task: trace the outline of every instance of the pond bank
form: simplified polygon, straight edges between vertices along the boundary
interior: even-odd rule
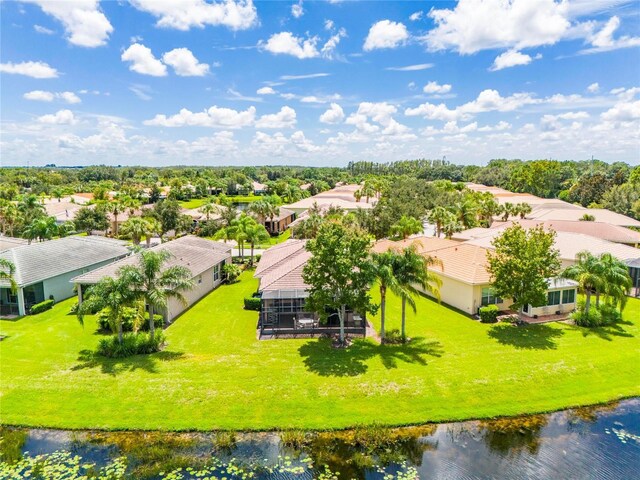
[[[586,478],[633,478],[640,468],[640,399],[635,398],[607,405],[580,408],[547,414],[479,421],[437,424],[393,429],[372,427],[334,432],[271,432],[259,433],[237,432],[188,433],[72,431],[2,428],[1,454],[5,463],[0,464],[0,477],[12,468],[11,464],[27,451],[29,459],[40,454],[54,462],[65,461],[64,454],[80,457],[83,463],[95,463],[95,469],[106,468],[124,473],[113,478],[229,478],[289,479],[334,478],[346,479],[421,478]]]

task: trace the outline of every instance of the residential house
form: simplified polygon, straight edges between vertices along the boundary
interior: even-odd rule
[[[2,315],[26,315],[33,304],[52,298],[59,302],[74,295],[73,285],[68,282],[79,275],[96,269],[128,255],[130,251],[125,242],[96,236],[81,237],[73,236],[64,238],[14,247],[0,253],[0,258],[10,261],[16,267],[14,278],[18,285],[18,293],[12,294],[7,281],[0,282],[0,310]]]
[[[349,185],[342,185],[315,195],[284,206],[286,208],[293,211],[297,214],[304,212],[316,204],[320,207],[338,207],[348,212],[360,209],[372,209],[377,200],[375,197],[363,197],[358,201],[354,193],[362,187],[356,184]]]
[[[150,248],[151,251],[168,251],[171,255],[164,268],[179,265],[188,269],[195,284],[194,288],[183,293],[187,303],[186,307],[178,299],[170,298],[166,311],[157,313],[162,314],[166,323],[170,322],[204,296],[221,284],[224,278],[223,268],[225,264],[231,263],[232,254],[230,245],[193,236],[184,236],[168,242],[160,244]],[[135,254],[85,274],[74,277],[71,281],[76,285],[80,303],[89,286],[96,284],[104,277],[115,277],[120,268],[127,265],[137,265],[141,254]]]
[[[263,195],[268,193],[268,186],[265,184],[255,181],[252,182],[252,186],[253,194],[256,195]]]
[[[268,232],[272,235],[278,235],[284,232],[295,219],[297,215],[293,211],[283,207],[280,207],[279,210],[278,215],[274,217],[266,218],[263,223]]]
[[[391,249],[401,249],[414,244],[418,252],[436,259],[438,263],[428,269],[441,280],[440,294],[442,302],[470,315],[476,315],[480,307],[494,304],[502,311],[507,311],[512,303],[511,299],[504,299],[497,296],[492,286],[491,276],[487,269],[487,255],[490,249],[472,243],[422,236],[399,242],[384,240],[377,242],[372,250],[382,252]],[[530,317],[562,313],[567,313],[575,309],[577,283],[570,281],[549,280],[548,300],[547,305],[536,307],[528,306],[524,313]],[[558,295],[560,300],[556,302]]]
[[[258,291],[261,301],[261,306],[258,326],[261,337],[268,336],[307,334],[336,333],[339,329],[339,318],[335,312],[329,312],[326,323],[321,323],[318,315],[308,310],[305,304],[308,293],[308,288],[303,279],[303,269],[312,255],[305,248],[306,240],[289,240],[270,248],[264,252],[257,266],[254,276],[260,280]],[[347,310],[345,329],[347,334],[366,335],[366,319],[351,310]]]

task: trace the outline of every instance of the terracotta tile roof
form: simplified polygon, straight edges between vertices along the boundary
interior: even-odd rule
[[[530,219],[557,221],[557,220],[574,221],[578,221],[584,214],[588,214],[594,216],[596,222],[608,223],[614,225],[629,227],[640,227],[640,221],[631,218],[621,214],[605,209],[562,209],[556,208],[548,209],[542,208],[534,211],[526,217]]]
[[[488,249],[467,243],[459,243],[455,246],[452,246],[428,252],[430,256],[441,261],[443,267],[429,267],[435,273],[455,279],[464,283],[476,285],[481,284],[487,284],[491,282],[491,276],[486,268],[487,264],[487,257]]]
[[[368,209],[372,208],[376,201],[376,199],[372,197],[369,198],[369,203],[364,196],[358,203],[353,193],[362,187],[356,184],[351,184],[347,185],[342,185],[320,193],[316,195],[285,206],[287,208],[295,210],[307,209],[312,207],[315,202],[320,206],[334,206],[342,208],[346,210]]]
[[[377,241],[372,248],[372,252],[383,252],[393,248],[396,249],[401,250],[411,245],[415,245],[418,252],[421,253],[426,253],[443,248],[458,245],[459,242],[452,240],[442,238],[426,236],[416,236],[406,240],[396,241],[385,239]]]
[[[612,242],[630,244],[640,244],[640,232],[621,226],[610,224],[603,222],[552,220],[519,219],[507,222],[494,222],[490,229],[504,229],[517,222],[525,228],[531,228],[541,224],[546,229],[551,229],[560,232],[579,233],[591,236]],[[460,233],[470,232],[477,229],[471,229]]]
[[[312,254],[305,249],[306,240],[288,240],[280,244],[272,247],[265,251],[262,255],[254,276],[260,279],[259,291],[286,290],[305,290],[307,287],[302,278],[302,270]]]

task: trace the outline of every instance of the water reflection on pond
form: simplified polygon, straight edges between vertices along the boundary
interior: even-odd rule
[[[336,432],[241,433],[73,432],[50,430],[26,430],[3,428],[2,433],[0,479],[12,469],[21,454],[29,452],[26,458],[63,451],[80,456],[83,463],[95,463],[94,472],[112,463],[118,457],[126,457],[127,478],[258,478],[262,479],[335,478],[345,479],[422,478],[454,479],[495,478],[597,478],[620,479],[637,478],[640,471],[640,398],[604,406],[580,408],[546,415],[390,429],[366,428]]]

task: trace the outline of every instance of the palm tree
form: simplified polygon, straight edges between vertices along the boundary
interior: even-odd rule
[[[480,221],[483,226],[490,227],[492,223],[494,215],[498,214],[500,210],[500,206],[491,193],[487,192],[483,192],[477,196],[478,212],[478,216]]]
[[[126,266],[121,268],[121,275],[131,278],[131,288],[136,298],[143,299],[147,306],[149,314],[149,324],[151,340],[153,341],[155,328],[154,321],[154,312],[166,309],[170,298],[177,298],[185,307],[187,302],[182,292],[190,290],[194,287],[194,283],[191,272],[185,267],[177,265],[164,268],[165,264],[173,255],[166,250],[144,250],[140,254],[138,266]]]
[[[445,234],[445,238],[450,239],[454,233],[464,230],[464,226],[453,213],[449,213],[449,216],[445,220],[441,228],[444,234]]]
[[[134,289],[136,278],[123,268],[121,268],[116,277],[104,277],[99,282],[88,289],[85,299],[78,305],[77,316],[81,324],[84,324],[84,316],[93,312],[101,310],[106,310],[108,321],[113,331],[118,333],[118,340],[121,345],[123,337],[122,320],[123,313],[125,308],[130,306],[136,301],[136,293]]]
[[[26,224],[30,224],[33,219],[43,215],[46,208],[38,201],[37,195],[31,194],[30,195],[26,195],[18,202],[17,207],[18,210],[22,215]]]
[[[11,261],[1,258],[0,259],[0,281],[9,283],[11,292],[14,294],[17,293],[18,285],[14,278],[15,272],[15,265]]]
[[[271,238],[269,234],[264,226],[254,221],[254,223],[249,223],[244,226],[244,232],[246,241],[250,243],[251,252],[249,266],[253,266],[255,244],[260,242],[267,241]]]
[[[140,217],[132,217],[123,223],[121,230],[121,234],[125,236],[130,237],[135,245],[140,245],[142,237],[146,237],[149,239],[152,232],[152,226],[150,223],[149,219]]]
[[[35,239],[42,241],[50,239],[58,233],[58,227],[55,218],[50,216],[48,217],[42,217],[36,218],[27,226],[23,232],[23,237],[28,239],[29,244]]]
[[[108,212],[113,215],[113,221],[114,225],[113,232],[113,236],[116,237],[118,236],[118,215],[123,212],[125,208],[122,203],[119,199],[115,199],[107,204],[107,210]]]
[[[397,223],[391,227],[391,232],[395,235],[401,236],[403,240],[406,240],[410,235],[420,233],[422,232],[424,227],[421,222],[413,217],[403,215]]]
[[[436,226],[436,236],[440,237],[442,230],[443,224],[449,219],[451,215],[449,211],[445,208],[441,206],[437,206],[430,211],[428,215],[428,221]]]
[[[416,313],[416,306],[414,298],[420,293],[416,286],[420,287],[423,292],[429,293],[435,297],[440,301],[440,289],[442,282],[440,278],[435,274],[428,270],[428,268],[442,264],[439,260],[431,256],[419,254],[415,246],[413,245],[404,249],[397,262],[394,275],[400,288],[402,303],[401,317],[402,315],[401,331],[402,339],[406,338],[405,328],[406,310],[406,306],[407,302]]]
[[[516,207],[513,203],[506,202],[505,204],[501,206],[500,211],[501,216],[502,214],[502,220],[503,222],[507,222],[510,216],[516,215]]]
[[[612,304],[620,306],[620,312],[624,309],[628,298],[627,294],[634,284],[629,274],[627,265],[609,253],[603,253],[598,258],[599,265],[604,282],[603,292]]]
[[[465,200],[458,202],[454,205],[454,213],[459,223],[461,223],[465,229],[475,227],[477,219],[478,211],[478,207],[474,200],[470,198],[465,199]]]
[[[519,218],[523,219],[529,214],[532,212],[532,206],[527,203],[522,202],[524,203],[519,203],[517,206],[517,214],[521,217]]]
[[[395,293],[399,293],[400,286],[395,274],[397,269],[393,268],[398,264],[398,253],[389,249],[388,251],[380,253],[372,253],[371,260],[372,272],[379,285],[380,295],[381,300],[380,307],[381,316],[380,333],[381,342],[384,342],[385,336],[386,299],[387,289]]]
[[[57,227],[58,234],[60,237],[64,237],[68,236],[72,234],[76,231],[75,223],[72,221],[65,221],[65,222]]]
[[[209,200],[203,204],[199,209],[199,211],[205,215],[207,221],[209,221],[211,215],[217,213],[220,209],[220,207],[210,200]]]
[[[589,313],[592,292],[598,294],[602,289],[604,281],[602,270],[597,257],[587,251],[581,251],[576,256],[576,263],[566,268],[562,273],[561,277],[572,279],[578,282],[578,288],[581,293],[585,294],[586,298],[585,303],[585,313],[588,317]]]

